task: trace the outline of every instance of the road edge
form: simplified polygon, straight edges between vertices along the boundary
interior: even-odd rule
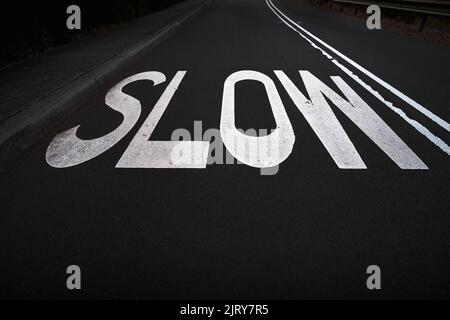
[[[199,14],[215,1],[211,0],[204,0],[200,5],[175,20],[170,22],[158,31],[149,39],[143,41],[126,50],[85,74],[81,75],[72,81],[64,85],[48,96],[32,104],[29,108],[7,120],[0,125],[0,170],[9,164],[41,138],[52,128],[76,111],[87,101],[104,90],[109,81],[122,70],[144,55],[148,53],[158,44],[181,26]]]

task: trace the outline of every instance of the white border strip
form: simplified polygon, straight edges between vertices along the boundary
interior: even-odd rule
[[[450,131],[450,124],[399,91],[340,52],[324,42],[302,27],[288,17],[272,3],[272,0],[265,0],[268,6],[278,18],[290,28],[295,31],[315,48],[319,50],[338,67],[366,89],[382,102],[390,109],[399,115],[408,123],[446,153],[450,156],[450,148],[443,140],[432,133],[424,126],[417,121],[409,118],[404,111],[396,107],[390,102],[384,99],[380,94],[365,83],[357,76],[337,61],[332,58],[326,51],[321,48],[302,33],[302,31],[321,44],[342,58],[356,68],[406,102],[414,108],[448,131]],[[299,29],[294,28],[291,23]]]

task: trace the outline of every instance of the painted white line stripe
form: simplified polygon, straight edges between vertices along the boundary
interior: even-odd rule
[[[429,169],[422,161],[401,139],[353,89],[340,77],[330,77],[345,96],[342,97],[308,71],[300,70],[300,74],[311,101],[306,98],[284,72],[274,70],[275,74],[283,85],[296,106],[308,122],[340,169],[366,169],[366,166],[352,142],[336,117],[331,107],[332,104],[343,113],[361,130],[388,156],[402,169],[424,170]],[[327,101],[331,102],[331,106]]]
[[[426,108],[387,83],[360,65],[340,52],[323,41],[302,27],[283,13],[282,11],[273,4],[272,0],[266,0],[266,2],[273,12],[275,10],[286,19],[306,34],[318,42],[349,63],[375,81],[390,91],[398,97],[410,105],[417,110],[425,115],[439,125],[448,131],[450,131],[450,124],[436,115]],[[277,16],[281,19],[278,13]]]
[[[432,133],[427,128],[417,121],[408,117],[403,110],[395,106],[390,102],[386,100],[376,91],[368,85],[361,80],[357,75],[353,74],[350,70],[333,59],[332,62],[340,68],[363,87],[375,96],[379,100],[385,104],[386,106],[397,114],[408,123],[442,150],[450,156],[450,148],[443,140]]]
[[[404,111],[385,99],[369,85],[365,83],[356,75],[337,61],[324,50],[313,42],[300,31],[293,27],[288,21],[295,25],[316,40],[340,56],[377,82],[386,87],[385,85],[390,86],[386,88],[396,94],[396,93],[389,89],[391,86],[368,71],[358,64],[330,46],[297,24],[284,14],[273,4],[271,0],[266,0],[266,3],[273,13],[290,28],[296,32],[316,49],[320,50],[322,54],[367,90],[390,109],[400,116],[404,120],[432,142],[448,155],[450,155],[450,147],[443,140],[432,133],[424,126],[417,121],[408,117]],[[448,123],[441,119],[425,108],[404,95],[394,88],[392,88],[402,95],[407,98],[406,100],[399,96],[400,98],[409,103],[407,100],[412,101],[426,111],[430,116],[428,117],[449,131],[450,127]],[[441,123],[435,121],[432,117],[441,122]],[[417,109],[413,104],[412,106]]]

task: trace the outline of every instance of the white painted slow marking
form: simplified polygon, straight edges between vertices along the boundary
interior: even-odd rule
[[[46,160],[49,165],[56,168],[65,168],[74,166],[83,163],[96,157],[108,150],[121,140],[133,127],[139,118],[141,111],[141,106],[140,101],[122,92],[122,89],[127,85],[133,82],[141,80],[151,80],[155,86],[167,81],[165,75],[159,72],[152,71],[140,73],[129,77],[120,82],[110,89],[105,98],[105,103],[111,108],[119,112],[123,115],[123,121],[117,128],[108,134],[96,139],[87,140],[83,140],[77,137],[77,131],[80,125],[59,134],[53,139],[48,148],[46,154]]]
[[[409,118],[403,110],[395,106],[390,102],[383,98],[380,93],[376,91],[359,78],[358,76],[354,74],[347,68],[335,60],[331,60],[335,64],[347,74],[368,91],[384,104],[390,109],[398,115],[405,121],[412,126],[419,132],[440,148],[441,150],[450,155],[450,147],[440,138],[435,135],[427,128],[416,120]]]
[[[293,129],[275,85],[273,81],[267,76],[259,72],[247,70],[232,73],[226,80],[224,86],[220,130],[223,141],[228,150],[236,159],[245,164],[253,167],[262,168],[272,168],[282,163],[291,154],[295,141],[295,137]],[[260,137],[249,136],[241,132],[236,128],[235,121],[235,87],[236,83],[247,80],[258,81],[264,85],[276,123],[276,129],[266,136]]]
[[[115,168],[192,168],[190,169],[198,168],[202,169],[206,168],[209,144],[209,142],[201,141],[148,141],[173,97],[186,73],[186,71],[179,71],[167,87],[142,126],[139,131],[135,136],[117,164]]]
[[[372,94],[390,109],[400,116],[409,124],[422,134],[447,154],[450,155],[450,148],[443,140],[432,133],[424,126],[417,121],[409,118],[404,111],[397,107],[385,99],[369,85],[365,83],[353,73],[337,61],[322,48],[304,35],[306,34],[339,56],[353,66],[384,87],[400,98],[414,108],[425,115],[439,125],[450,132],[450,124],[407,96],[352,60],[317,37],[296,23],[275,6],[271,0],[266,0],[266,3],[271,10],[283,23],[296,32],[316,49],[317,49],[337,66]],[[298,28],[297,30],[294,26]]]
[[[282,84],[294,103],[305,118],[339,168],[342,169],[366,169],[367,167],[345,131],[321,93],[321,87],[317,79],[308,72],[308,74],[303,71],[302,77],[309,94],[311,101],[308,100],[283,71],[274,71],[279,80]]]
[[[345,114],[383,151],[402,169],[424,170],[429,168],[423,162],[408,146],[376,113],[341,77],[333,76],[332,79],[350,103],[339,103],[335,102],[339,109]]]
[[[299,71],[311,100],[309,102],[283,71],[274,71],[285,88],[292,100],[311,126],[340,169],[365,169],[366,167],[360,156],[327,102],[326,97],[353,122],[382,150],[402,169],[429,169],[422,161],[398,136],[340,77],[331,77],[348,101],[340,96],[308,71]]]

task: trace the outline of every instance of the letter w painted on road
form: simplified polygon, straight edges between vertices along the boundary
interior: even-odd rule
[[[306,119],[329,153],[339,168],[344,169],[365,169],[366,166],[359,154],[325,99],[325,96],[351,120],[383,151],[402,169],[429,169],[422,161],[398,136],[340,77],[331,77],[332,79],[348,100],[344,99],[308,71],[299,71],[311,100],[310,102],[286,75],[283,71],[275,71],[276,75],[283,85],[296,106]]]

